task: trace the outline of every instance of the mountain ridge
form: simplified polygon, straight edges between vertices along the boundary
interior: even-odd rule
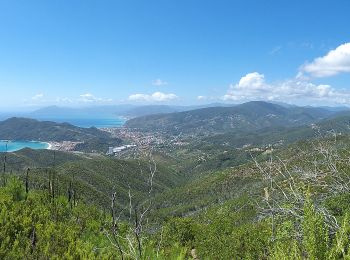
[[[336,113],[322,108],[292,107],[287,108],[279,105],[261,101],[253,101],[230,107],[212,107],[193,110],[162,115],[152,115],[140,117],[128,120],[125,125],[127,128],[138,128],[142,130],[155,130],[175,133],[208,132],[222,132],[230,130],[246,129],[255,130],[275,126],[296,126],[314,122],[330,117]]]

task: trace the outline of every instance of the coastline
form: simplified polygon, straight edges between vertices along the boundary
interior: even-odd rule
[[[48,150],[52,150],[53,146],[54,145],[50,142],[46,142],[47,146],[48,145],[46,149]]]
[[[76,146],[77,145],[83,142],[64,141],[59,142],[55,141],[50,141],[45,143],[49,146],[45,149],[50,150],[61,151],[65,151],[69,152],[70,151],[74,151]]]
[[[27,142],[36,143],[41,143],[46,145],[47,147],[43,149],[47,150],[51,150],[52,148],[52,143],[51,142],[47,142],[39,141],[32,140]]]

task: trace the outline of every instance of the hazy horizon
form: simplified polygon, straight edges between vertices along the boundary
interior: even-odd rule
[[[234,106],[250,102],[262,101],[265,102],[285,106],[312,107],[319,108],[350,109],[349,105],[342,104],[324,105],[320,104],[312,105],[300,105],[291,103],[270,101],[260,100],[249,100],[251,101],[239,102],[235,103],[223,102],[216,102],[197,104],[176,104],[174,105],[165,103],[159,104],[160,103],[146,104],[135,104],[129,103],[104,105],[106,104],[97,104],[75,105],[64,105],[56,104],[40,106],[20,107],[9,107],[0,109],[0,120],[8,117],[15,116],[26,116],[30,117],[33,113],[38,112],[43,112],[48,111],[48,116],[50,109],[55,108],[59,111],[64,112],[65,108],[69,111],[72,110],[85,112],[95,108],[100,109],[96,113],[101,113],[105,107],[105,115],[112,114],[118,115],[117,111],[112,113],[107,109],[112,109],[125,108],[126,111],[141,107],[156,107],[183,108],[187,108],[190,110],[208,107],[225,106]]]

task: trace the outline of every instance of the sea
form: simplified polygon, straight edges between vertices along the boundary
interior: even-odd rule
[[[61,123],[68,123],[79,127],[86,128],[94,127],[99,128],[108,128],[119,127],[123,126],[126,121],[126,119],[117,117],[110,117],[106,118],[35,118],[41,121],[51,121]]]
[[[0,152],[12,152],[20,150],[24,148],[39,149],[47,149],[49,148],[49,144],[48,143],[32,141],[12,141],[0,140]]]

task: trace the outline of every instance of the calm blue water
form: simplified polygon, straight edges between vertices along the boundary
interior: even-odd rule
[[[94,127],[98,128],[102,128],[121,127],[126,121],[127,120],[120,118],[38,118],[38,120],[52,121],[54,122],[65,123],[69,123],[76,126],[84,128]]]
[[[7,150],[8,152],[12,152],[17,151],[24,148],[39,149],[46,149],[50,146],[49,145],[48,143],[29,141],[9,141],[7,146]],[[6,152],[6,142],[1,140],[0,141],[0,152]]]

